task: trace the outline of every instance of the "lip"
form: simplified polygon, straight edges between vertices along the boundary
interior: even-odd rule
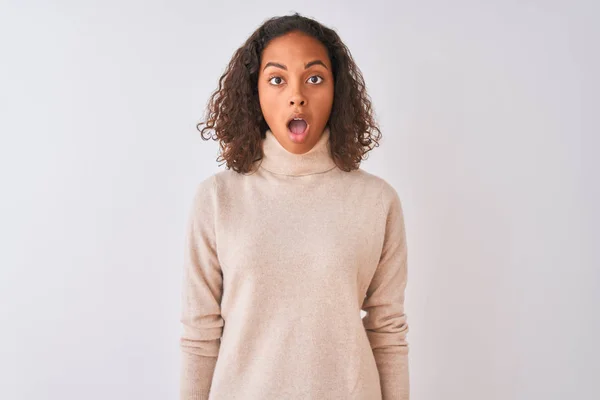
[[[293,133],[288,129],[288,136],[291,141],[297,144],[300,144],[305,142],[310,133],[310,125],[307,125],[307,127],[305,131],[301,134],[297,134]]]

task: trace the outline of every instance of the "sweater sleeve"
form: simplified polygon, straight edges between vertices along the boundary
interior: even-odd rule
[[[217,258],[214,227],[216,202],[216,178],[213,174],[198,185],[189,214],[186,230],[183,275],[181,321],[183,328],[180,340],[181,355],[180,400],[207,400],[219,351],[224,322],[220,312],[220,303],[222,295],[222,272]]]
[[[363,322],[374,356],[379,373],[383,400],[409,400],[409,374],[408,343],[406,338],[408,330],[407,319],[404,308],[405,292],[407,281],[407,248],[403,212],[401,202],[397,192],[390,184],[384,181],[382,193],[382,197],[385,220],[385,236],[379,263],[367,290],[367,294],[361,308],[367,313],[363,318]]]

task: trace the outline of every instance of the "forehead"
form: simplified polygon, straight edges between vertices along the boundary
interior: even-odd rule
[[[276,38],[270,41],[263,51],[262,55],[261,66],[270,61],[275,61],[280,62],[289,66],[295,63],[302,63],[318,59],[322,60],[326,65],[331,66],[326,47],[320,41],[309,35],[298,32],[291,32]]]

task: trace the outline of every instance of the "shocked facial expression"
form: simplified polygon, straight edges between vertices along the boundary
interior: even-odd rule
[[[334,85],[331,64],[326,47],[317,39],[301,32],[293,31],[272,40],[263,50],[258,79],[258,91],[261,110],[267,124],[282,146],[292,153],[301,154],[311,149],[319,139],[328,122],[332,107],[334,94]]]

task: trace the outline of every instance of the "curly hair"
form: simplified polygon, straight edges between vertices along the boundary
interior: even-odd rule
[[[204,140],[219,140],[221,152],[216,161],[226,161],[226,167],[240,173],[250,172],[254,163],[262,159],[263,153],[261,142],[269,128],[261,112],[258,94],[258,78],[262,52],[271,40],[290,32],[297,31],[310,35],[320,41],[326,48],[331,61],[334,80],[334,97],[329,120],[331,153],[336,165],[344,171],[358,169],[362,160],[367,158],[367,153],[380,144],[381,132],[375,120],[371,99],[367,93],[364,79],[349,50],[335,31],[312,19],[294,13],[288,16],[274,17],[267,20],[236,50],[225,71],[219,79],[218,89],[213,92],[208,100],[204,121],[196,125]],[[214,130],[214,135],[205,135],[209,130]]]

